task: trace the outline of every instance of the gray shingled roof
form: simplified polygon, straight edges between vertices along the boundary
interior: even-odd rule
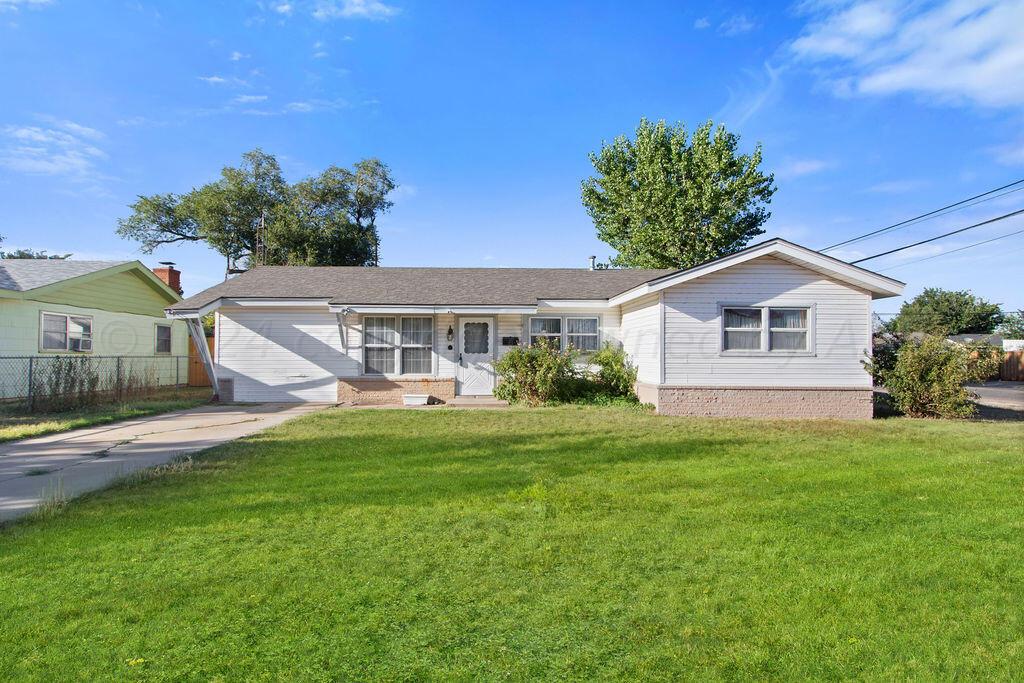
[[[79,261],[59,259],[0,259],[0,289],[19,291],[27,291],[91,273],[121,265],[128,261]]]
[[[169,310],[196,310],[221,298],[323,298],[337,304],[360,305],[471,305],[488,306],[535,305],[539,299],[605,299],[660,276],[675,272],[669,269],[655,270],[628,269],[620,270],[600,270],[557,268],[462,268],[261,266],[208,289],[171,306]]]

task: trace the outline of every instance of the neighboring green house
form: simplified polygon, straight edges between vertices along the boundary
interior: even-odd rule
[[[184,322],[167,320],[162,309],[181,300],[178,282],[179,272],[170,267],[157,269],[163,279],[138,261],[121,262],[27,259],[0,259],[0,358],[33,356],[42,357],[65,355],[101,357],[114,356],[188,356],[188,333]]]

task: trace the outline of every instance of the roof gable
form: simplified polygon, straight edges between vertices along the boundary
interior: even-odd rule
[[[64,259],[0,259],[0,290],[25,291],[36,289],[125,264],[129,261],[76,261]]]
[[[133,283],[158,297],[161,305],[178,302],[182,298],[139,261],[87,261],[24,259],[0,259],[0,297],[25,299],[56,300],[68,292],[82,293],[83,288],[102,289],[106,281],[110,281],[114,278]],[[117,307],[109,310],[122,310]]]
[[[781,239],[773,239],[750,247],[730,255],[687,269],[679,270],[657,278],[621,293],[611,298],[609,304],[621,304],[639,297],[656,292],[765,256],[771,256],[819,273],[829,278],[869,292],[873,298],[883,298],[902,294],[904,283]]]

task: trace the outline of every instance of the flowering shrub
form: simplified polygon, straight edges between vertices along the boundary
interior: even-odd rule
[[[538,405],[568,399],[574,385],[580,374],[575,365],[579,354],[573,349],[560,350],[545,339],[533,345],[513,348],[494,364],[500,380],[495,390],[495,396],[511,403],[525,403],[529,405]]]
[[[889,391],[896,407],[905,414],[915,417],[936,417],[959,418],[971,416],[975,411],[970,392],[964,387],[965,383],[987,379],[998,369],[999,357],[989,347],[971,347],[949,342],[940,337],[930,336],[920,340],[905,341],[899,348],[891,368],[869,363],[869,368]]]

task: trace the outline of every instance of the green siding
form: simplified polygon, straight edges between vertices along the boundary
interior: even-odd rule
[[[82,282],[68,281],[67,286],[34,295],[30,292],[26,292],[26,296],[38,301],[158,317],[164,318],[163,309],[172,303],[148,282],[146,277],[134,271],[126,271],[106,276],[99,277]]]
[[[155,324],[172,324],[172,344],[171,355],[188,355],[188,334],[184,321],[169,321],[162,313],[164,298],[154,292],[154,296],[160,299],[160,305],[150,307],[154,315],[143,315],[105,310],[97,308],[30,300],[0,299],[0,356],[51,355],[55,352],[40,352],[40,312],[68,313],[91,316],[93,320],[93,350],[91,355],[98,356],[132,355],[139,356],[151,356],[155,354]],[[134,289],[150,290],[149,286],[135,279]],[[141,302],[146,296],[139,296],[136,300]]]

